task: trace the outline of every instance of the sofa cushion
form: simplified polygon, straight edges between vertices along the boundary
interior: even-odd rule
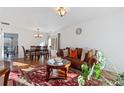
[[[89,50],[85,55],[85,59],[84,59],[87,63],[89,59],[93,57],[93,50]]]
[[[78,59],[67,57],[64,58],[71,61],[79,62],[81,60]]]
[[[80,59],[81,59],[81,55],[82,55],[83,48],[76,48],[77,52],[77,58]],[[66,47],[67,50],[68,48],[68,52],[69,54],[68,55],[70,56],[70,50],[71,48],[70,47]],[[72,47],[72,49],[73,49],[73,48]]]
[[[81,55],[81,61],[84,61],[85,57],[85,54],[84,49]]]
[[[81,59],[82,54],[83,50],[83,48],[75,48],[77,49],[77,53],[78,59]]]
[[[68,56],[70,56],[70,48],[68,47],[65,48],[68,50]]]
[[[68,55],[68,49],[64,49],[66,50],[63,50],[63,57],[69,56]]]
[[[64,58],[70,61],[71,61],[71,66],[77,69],[81,70],[81,66],[84,62],[79,59],[78,59],[67,57]]]
[[[57,56],[63,56],[63,49],[59,49],[58,54],[57,52]]]
[[[77,59],[78,58],[77,54],[77,50],[76,49],[74,50],[70,49],[70,57],[73,58]]]

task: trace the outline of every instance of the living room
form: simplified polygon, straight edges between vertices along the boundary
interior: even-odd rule
[[[123,60],[124,60],[122,56],[124,54],[121,54],[124,46],[123,46],[122,42],[120,42],[123,38],[122,33],[123,35],[123,31],[122,30],[124,29],[122,25],[123,25],[124,20],[123,16],[123,12],[122,12],[121,13],[121,9],[117,10],[116,13],[112,13],[112,11],[117,9],[107,8],[77,8],[80,9],[78,10],[83,12],[79,14],[76,12],[78,15],[78,17],[75,16],[75,22],[80,18],[82,19],[82,22],[80,19],[80,22],[72,24],[63,28],[59,30],[61,34],[61,40],[60,38],[61,45],[60,43],[61,48],[70,47],[79,47],[79,46],[83,48],[87,48],[96,49],[103,51],[105,55],[106,56],[108,61],[106,64],[108,63],[109,65],[109,62],[116,66],[118,71],[121,72],[123,72],[124,71],[123,66]],[[81,28],[82,29],[82,33],[79,35],[76,34],[76,30],[77,28]],[[88,16],[89,18],[91,16],[98,16],[96,17],[85,20]],[[90,13],[90,9],[94,14],[88,14],[89,11]],[[83,10],[87,9],[87,11],[84,11],[82,10],[85,9]],[[95,11],[93,10],[97,10],[97,12]],[[100,13],[101,16],[99,16]],[[106,10],[106,15],[105,13]],[[86,14],[88,15],[83,15]],[[119,65],[118,63],[119,60]],[[110,9],[110,11],[108,10]],[[123,11],[123,8],[122,10]],[[83,13],[85,14],[82,14]],[[98,15],[97,14],[98,12]]]
[[[13,86],[123,86],[124,82],[123,78],[124,74],[123,62],[124,60],[123,56],[124,46],[122,42],[123,38],[124,20],[124,7],[0,7],[0,26],[1,30],[0,35],[0,76],[5,77],[4,80],[0,80],[0,84],[5,83],[2,85]],[[8,70],[4,67],[10,65]],[[5,72],[6,74],[3,76],[1,75]],[[15,54],[15,47],[17,48]],[[13,53],[12,49],[14,51],[14,55]],[[6,77],[7,73],[9,75]]]

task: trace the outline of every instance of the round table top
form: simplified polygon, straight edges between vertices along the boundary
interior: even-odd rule
[[[58,67],[62,67],[67,65],[71,65],[71,62],[65,59],[63,59],[62,62],[59,62],[55,61],[54,63],[50,63],[48,59],[47,66]]]

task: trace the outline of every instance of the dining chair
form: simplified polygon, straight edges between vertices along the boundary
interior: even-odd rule
[[[46,57],[46,59],[49,58],[49,50],[47,49],[43,49],[41,53],[42,57],[43,55],[45,59]]]
[[[3,76],[4,76],[3,86],[7,86],[8,82],[9,75],[10,73],[10,69],[9,68],[5,68],[5,69],[0,70],[0,77]]]
[[[30,51],[26,50],[25,50],[24,46],[22,46],[24,54],[24,60],[29,57],[30,57]]]
[[[48,46],[42,46],[42,55],[46,58],[50,57],[49,56],[49,53]]]
[[[30,46],[30,50],[36,50],[36,46]]]
[[[39,61],[41,53],[40,54],[41,46],[30,46],[31,52],[31,59],[32,61],[35,56],[35,61],[38,60]]]

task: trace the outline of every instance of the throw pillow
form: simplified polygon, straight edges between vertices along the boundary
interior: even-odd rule
[[[83,51],[81,57],[81,61],[84,61],[85,57],[85,51]]]
[[[68,55],[70,58],[70,48],[68,47],[65,48],[68,50]]]
[[[83,48],[76,48],[77,52],[78,59],[81,60],[82,52],[84,52]]]
[[[63,51],[63,57],[67,57],[68,55],[68,50],[66,49],[64,50]]]
[[[70,57],[78,59],[77,58],[77,50],[76,49],[74,50],[70,49]]]
[[[63,57],[63,49],[59,49],[58,54],[57,52],[57,56],[59,56]]]
[[[86,54],[85,61],[88,62],[88,61],[92,56],[93,58],[93,50],[89,50]]]

